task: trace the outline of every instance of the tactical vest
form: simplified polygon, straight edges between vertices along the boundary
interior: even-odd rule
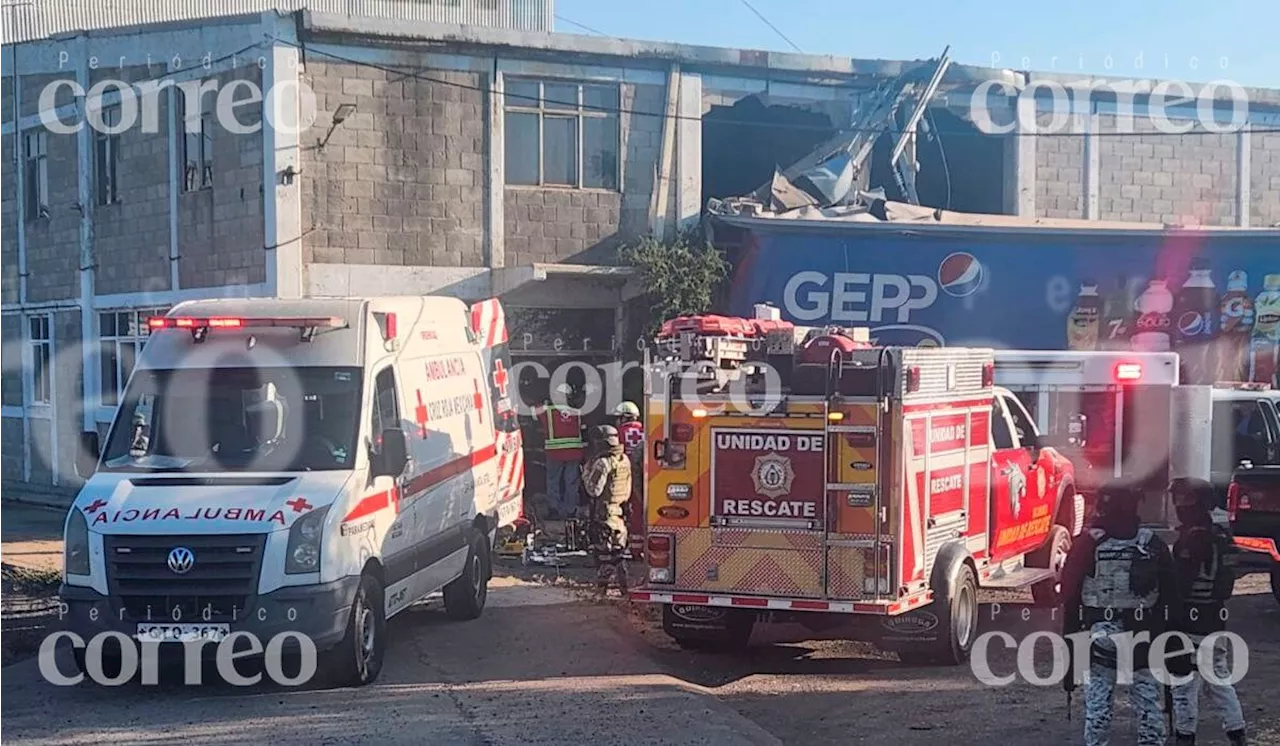
[[[1089,530],[1097,545],[1094,554],[1095,566],[1093,572],[1084,579],[1082,591],[1082,604],[1088,608],[1125,610],[1154,608],[1159,595],[1158,558],[1148,545],[1154,534],[1148,529],[1140,529],[1136,536],[1130,539],[1119,539],[1109,536],[1099,527]]]
[[[601,496],[609,505],[619,506],[626,502],[631,496],[631,464],[629,459],[622,454],[613,454],[609,455],[610,463],[610,479],[605,494]]]
[[[1195,605],[1205,605],[1219,603],[1231,597],[1235,579],[1234,564],[1234,548],[1217,526],[1210,529],[1198,529],[1211,531],[1212,557],[1197,567],[1186,602]]]
[[[549,450],[573,449],[585,447],[581,436],[581,424],[579,416],[569,408],[553,405],[549,405],[545,410],[543,416],[547,434],[544,449]]]

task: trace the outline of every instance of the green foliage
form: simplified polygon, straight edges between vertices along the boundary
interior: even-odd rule
[[[637,269],[647,295],[649,318],[645,331],[647,337],[657,332],[662,322],[676,316],[705,313],[711,308],[731,267],[721,252],[708,242],[700,229],[694,228],[681,233],[672,240],[664,242],[648,235],[619,247],[619,257],[623,263]]]

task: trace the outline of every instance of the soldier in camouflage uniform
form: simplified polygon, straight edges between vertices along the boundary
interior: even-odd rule
[[[616,427],[605,425],[592,430],[593,454],[583,473],[583,486],[592,501],[592,522],[593,549],[598,563],[597,589],[606,592],[611,577],[615,577],[621,592],[625,595],[627,591],[627,568],[623,553],[628,545],[628,531],[623,515],[623,507],[632,495],[632,476],[631,463],[625,454]]]
[[[1150,642],[1133,645],[1132,670],[1119,671],[1121,643],[1114,636],[1147,631],[1151,641],[1163,633],[1167,608],[1177,605],[1177,591],[1172,557],[1167,545],[1149,529],[1141,528],[1136,507],[1141,494],[1122,486],[1108,486],[1099,493],[1096,521],[1073,545],[1062,572],[1061,593],[1064,605],[1063,635],[1089,630],[1092,640],[1089,670],[1086,678],[1084,742],[1087,746],[1103,746],[1109,742],[1114,692],[1118,677],[1131,681],[1130,697],[1138,719],[1138,746],[1163,746],[1167,737],[1162,687],[1150,671]],[[1074,689],[1076,673],[1069,670],[1064,685],[1068,692]]]

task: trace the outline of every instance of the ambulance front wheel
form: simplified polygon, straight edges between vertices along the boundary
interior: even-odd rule
[[[382,666],[385,652],[386,624],[382,585],[371,574],[365,573],[361,577],[351,608],[345,635],[334,649],[326,653],[324,664],[329,670],[330,677],[336,684],[360,686],[370,683],[378,677]]]
[[[465,566],[462,575],[444,587],[443,593],[446,614],[451,618],[457,620],[471,620],[481,616],[487,599],[487,586],[491,573],[490,554],[486,534],[478,531],[471,541]]]

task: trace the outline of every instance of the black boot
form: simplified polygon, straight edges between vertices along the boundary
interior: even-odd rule
[[[1175,746],[1195,746],[1196,742],[1196,738],[1195,734],[1187,734],[1179,732],[1175,732]]]
[[[1245,737],[1245,729],[1238,729],[1240,730],[1231,731],[1226,734],[1229,742],[1233,746],[1245,746],[1246,742]]]

